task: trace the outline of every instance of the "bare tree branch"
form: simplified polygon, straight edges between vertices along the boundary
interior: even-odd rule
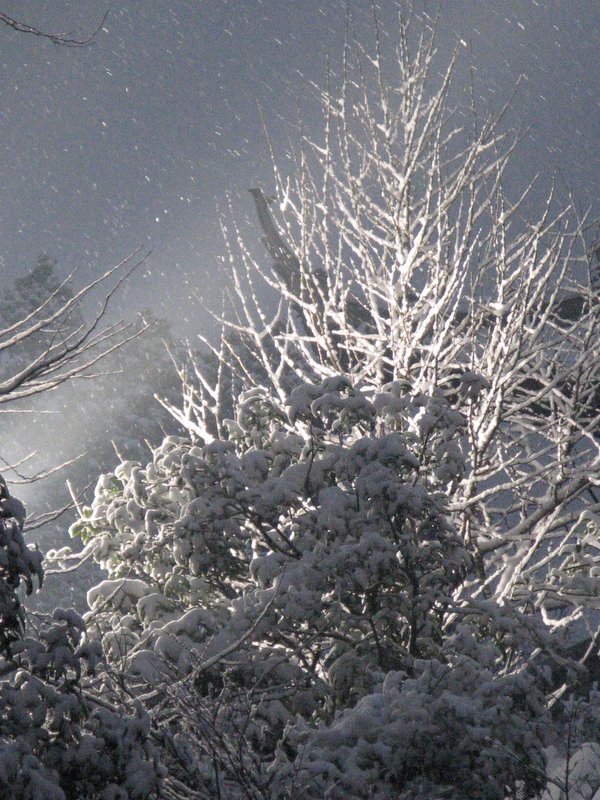
[[[59,46],[76,48],[79,47],[85,47],[93,44],[98,34],[103,28],[109,12],[105,13],[97,27],[86,38],[76,38],[67,33],[53,33],[42,30],[14,18],[5,13],[0,11],[0,22],[12,29],[18,32],[28,34],[46,39]]]

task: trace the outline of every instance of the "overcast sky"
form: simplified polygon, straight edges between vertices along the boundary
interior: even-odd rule
[[[179,333],[191,330],[203,313],[187,299],[193,286],[210,303],[216,303],[223,284],[218,258],[223,251],[217,211],[232,197],[234,215],[240,219],[253,213],[247,189],[258,183],[271,190],[268,154],[257,105],[263,106],[269,131],[284,153],[285,123],[294,121],[298,102],[309,119],[318,112],[307,91],[308,81],[322,81],[326,55],[337,61],[343,44],[346,3],[335,0],[57,0],[0,1],[0,9],[43,29],[87,34],[109,10],[105,27],[91,48],[61,49],[46,41],[0,28],[0,178],[3,193],[0,208],[0,252],[7,277],[27,269],[41,251],[47,251],[66,269],[81,263],[90,274],[117,261],[139,244],[151,250],[150,275],[127,296],[130,304],[148,305],[174,320]],[[539,173],[548,180],[556,170],[584,207],[591,205],[600,213],[600,2],[596,0],[442,0],[439,42],[441,57],[448,55],[458,36],[471,45],[482,106],[501,107],[521,73],[525,77],[513,103],[511,122],[532,126],[528,138],[518,153],[515,173],[523,177]],[[416,7],[434,15],[439,1],[417,0]],[[351,2],[359,21],[371,4],[365,0]],[[394,2],[382,0],[381,15],[392,19]],[[457,79],[466,81],[468,57]]]

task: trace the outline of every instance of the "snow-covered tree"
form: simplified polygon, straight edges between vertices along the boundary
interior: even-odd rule
[[[98,642],[87,640],[85,621],[72,610],[56,609],[51,623],[26,631],[24,610],[18,588],[24,583],[29,595],[36,579],[41,587],[43,578],[42,555],[35,547],[26,545],[22,532],[25,516],[24,506],[10,494],[4,480],[0,477],[0,795],[18,800],[110,800],[118,797],[124,800],[139,800],[156,797],[162,773],[149,740],[150,720],[139,704],[111,703],[107,697],[107,676],[101,676],[102,651]]]
[[[204,442],[167,438],[146,467],[128,461],[99,481],[94,502],[77,529],[110,576],[88,593],[90,630],[99,637],[107,654],[135,686],[162,684],[145,698],[159,727],[175,714],[180,721],[168,764],[176,775],[185,773],[203,797],[284,797],[294,782],[310,797],[389,797],[391,792],[452,791],[455,798],[479,780],[483,797],[530,796],[543,784],[546,717],[543,670],[552,651],[550,638],[537,618],[491,601],[457,599],[457,591],[473,573],[474,562],[449,518],[448,503],[465,467],[462,441],[467,420],[439,394],[411,396],[402,382],[393,382],[375,394],[359,391],[344,377],[331,377],[318,384],[300,384],[284,406],[261,388],[242,395],[227,439]],[[243,780],[250,781],[253,794],[243,795]],[[448,738],[452,728],[462,744]]]
[[[262,191],[252,190],[271,264],[263,267],[234,228],[227,230],[235,305],[210,359],[193,364],[178,417],[188,435],[166,438],[147,464],[127,460],[99,479],[93,503],[73,529],[109,576],[88,593],[88,626],[133,694],[141,699],[160,735],[173,796],[240,798],[486,798],[569,797],[573,780],[600,745],[594,724],[594,695],[573,700],[587,721],[575,727],[568,693],[597,652],[600,386],[596,269],[573,206],[559,207],[553,188],[536,222],[524,219],[527,191],[510,200],[503,180],[519,138],[503,129],[504,111],[491,118],[464,115],[452,92],[453,63],[441,75],[426,26],[411,55],[413,36],[401,19],[395,60],[354,42],[346,48],[337,91],[333,72],[323,93],[324,129],[320,138],[302,132],[289,177],[274,169],[282,220],[277,223]],[[577,642],[580,665],[564,655]]]
[[[150,741],[150,719],[140,704],[125,695],[104,667],[101,646],[86,636],[86,623],[74,610],[56,609],[50,620],[42,615],[29,616],[22,594],[30,595],[44,579],[43,555],[36,545],[26,543],[24,529],[26,514],[24,505],[11,494],[4,478],[0,477],[0,795],[22,800],[115,800],[143,800],[157,797],[163,771]],[[0,413],[16,412],[17,418],[24,412],[23,403],[59,387],[65,382],[95,372],[96,365],[138,332],[126,323],[105,323],[106,307],[117,289],[136,267],[126,261],[75,292],[70,281],[56,282],[51,261],[42,257],[31,274],[16,281],[12,287],[5,287],[1,309],[0,354]],[[105,291],[101,307],[92,322],[85,323],[78,304],[101,284]],[[10,464],[7,430],[15,437],[14,425],[4,427],[3,459]]]
[[[233,280],[234,311],[212,356],[220,366],[214,381],[200,365],[188,387],[181,416],[197,436],[226,434],[223,414],[232,380],[244,390],[258,382],[281,401],[295,384],[345,374],[357,385],[377,392],[389,381],[403,381],[410,396],[439,393],[468,419],[461,444],[466,456],[464,473],[455,481],[449,508],[463,542],[478,565],[477,577],[464,588],[468,595],[490,596],[540,608],[550,626],[566,627],[579,619],[582,637],[594,631],[598,590],[598,469],[600,465],[600,310],[597,266],[585,240],[583,223],[572,204],[561,205],[553,186],[538,218],[532,221],[525,216],[531,185],[524,186],[515,200],[506,195],[504,179],[520,136],[504,129],[505,110],[485,118],[462,107],[452,87],[454,61],[440,74],[432,36],[425,28],[411,55],[414,36],[400,20],[396,58],[386,58],[377,42],[373,56],[354,41],[347,47],[337,84],[332,70],[325,90],[319,92],[325,125],[317,136],[302,132],[295,157],[275,162],[275,178],[281,216],[277,224],[262,191],[253,192],[271,264],[263,265],[229,223],[227,232]]]

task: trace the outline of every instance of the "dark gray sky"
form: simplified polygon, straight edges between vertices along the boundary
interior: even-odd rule
[[[187,299],[192,287],[215,306],[223,283],[218,258],[223,251],[216,207],[225,208],[229,194],[238,220],[252,213],[248,188],[258,182],[271,189],[268,153],[257,107],[263,105],[269,130],[284,153],[285,121],[294,121],[299,100],[310,120],[312,108],[306,81],[322,81],[326,53],[336,62],[343,44],[346,2],[335,0],[69,0],[0,0],[0,9],[40,28],[88,33],[109,9],[109,17],[94,46],[84,49],[57,48],[48,42],[0,28],[0,252],[7,277],[25,270],[42,250],[50,253],[65,269],[81,263],[88,275],[113,263],[140,244],[152,250],[150,273],[126,298],[131,305],[150,306],[173,320],[179,333],[190,332],[204,313]],[[515,174],[524,177],[538,173],[549,178],[557,170],[585,207],[591,204],[599,214],[600,158],[600,2],[596,0],[441,0],[439,47],[442,61],[459,35],[471,44],[482,106],[501,107],[521,72],[526,76],[514,101],[511,121],[531,125],[531,132],[516,157]],[[439,0],[416,0],[416,7],[434,15]],[[371,3],[353,0],[359,26]],[[393,18],[394,2],[383,0],[381,16]],[[467,57],[457,79],[467,81]]]

